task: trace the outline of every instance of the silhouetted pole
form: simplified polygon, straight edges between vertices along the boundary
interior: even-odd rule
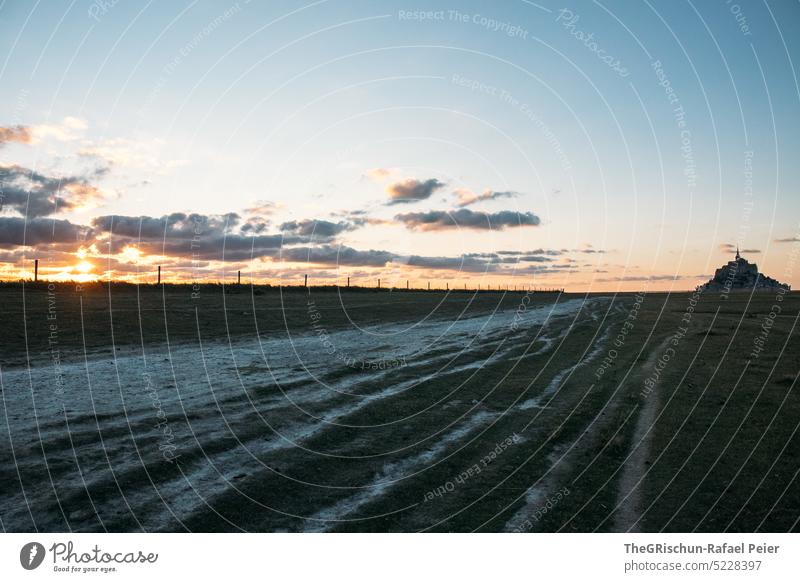
[[[161,267],[159,264],[158,269],[157,280],[157,284],[161,285]]]
[[[241,283],[241,272],[239,269],[237,276],[237,285],[240,285]]]
[[[429,283],[428,281],[427,286],[428,291],[430,291],[430,281]]]
[[[39,260],[37,259],[35,259],[34,264],[35,262],[34,269],[34,282],[38,282],[38,270]]]
[[[307,287],[308,276],[306,273],[304,276],[304,287]]]
[[[347,288],[351,287],[350,286],[350,278],[348,275],[347,280]]]
[[[449,282],[447,282],[446,285],[446,290],[449,291]]]
[[[407,279],[407,283],[406,287],[408,291],[410,289],[409,282]]]
[[[382,280],[378,279],[377,284],[377,288],[380,289],[381,287],[381,281]]]

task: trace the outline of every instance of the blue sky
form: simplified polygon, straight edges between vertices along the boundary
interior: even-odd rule
[[[791,254],[799,227],[798,167],[800,108],[797,74],[800,4],[784,2],[656,2],[603,4],[594,2],[330,2],[4,2],[0,9],[2,127],[31,127],[32,138],[2,144],[0,162],[51,176],[80,175],[98,191],[90,203],[34,217],[6,204],[2,216],[11,219],[61,219],[91,227],[98,216],[160,217],[174,213],[241,216],[227,231],[236,236],[249,219],[246,209],[261,206],[262,235],[288,233],[291,221],[347,222],[334,237],[287,241],[286,248],[332,247],[395,254],[401,266],[383,266],[371,256],[345,265],[328,259],[310,264],[320,277],[373,276],[387,268],[403,277],[553,283],[576,289],[640,288],[647,277],[656,288],[692,288],[731,255],[720,245],[740,243],[768,274],[796,285],[800,282]],[[203,257],[207,276],[243,266],[260,278],[291,276],[310,267],[271,251],[247,260]],[[417,221],[458,211],[458,191],[507,193],[468,204],[468,212],[499,221],[494,229]],[[64,240],[25,245],[6,242],[5,272],[26,268],[25,261],[44,248],[59,253],[53,265],[72,265]],[[472,270],[441,268],[432,259],[487,256],[501,252],[529,255],[541,249],[539,262],[480,263]],[[392,184],[434,179],[443,186],[412,202],[388,204]],[[97,246],[87,254],[97,276],[117,258]],[[186,273],[188,254],[175,252],[172,273]],[[112,269],[122,278],[134,271],[131,261],[116,261]],[[503,224],[503,211],[538,218]],[[94,231],[98,244],[116,235]]]

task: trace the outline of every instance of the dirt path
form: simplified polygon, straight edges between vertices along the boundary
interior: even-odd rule
[[[658,382],[649,394],[639,391],[640,407],[632,442],[631,452],[625,463],[618,487],[618,504],[616,510],[612,532],[639,532],[641,524],[642,489],[647,468],[647,461],[650,456],[653,424],[659,408]],[[645,379],[653,369],[659,356],[663,353],[671,338],[667,338],[656,347],[642,366],[633,381],[642,386]]]

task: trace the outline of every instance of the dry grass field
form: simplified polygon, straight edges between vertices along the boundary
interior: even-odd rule
[[[0,520],[5,531],[791,531],[799,530],[800,404],[796,383],[800,369],[799,296],[658,294],[603,295],[392,291],[214,286],[88,286],[79,292],[69,285],[0,287],[2,410],[0,417]]]

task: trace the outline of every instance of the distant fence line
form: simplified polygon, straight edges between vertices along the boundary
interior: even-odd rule
[[[435,280],[437,286],[432,286],[429,280],[422,286],[417,286],[419,281],[412,283],[411,279],[406,279],[404,285],[393,284],[388,286],[382,283],[382,278],[371,279],[363,278],[359,281],[351,281],[352,276],[347,276],[345,285],[337,281],[309,285],[309,274],[303,274],[301,279],[280,279],[276,282],[255,282],[251,280],[247,285],[259,287],[318,289],[328,288],[385,291],[443,292],[452,293],[458,292],[555,293],[563,293],[565,288],[551,287],[538,287],[534,285],[516,284],[472,285],[468,283],[454,284],[450,281]],[[54,281],[39,277],[39,259],[34,259],[34,271],[33,278],[0,281],[0,283],[57,283],[86,285],[100,283],[107,284],[154,285],[187,286],[198,285],[222,286],[242,285],[242,270],[237,270],[235,283],[227,282],[224,273],[221,279],[202,282],[196,279],[184,281],[162,281],[162,265],[157,265],[151,280],[122,280],[104,279],[99,276],[95,280],[85,281],[68,279]],[[144,274],[140,277],[147,279],[150,275]]]

